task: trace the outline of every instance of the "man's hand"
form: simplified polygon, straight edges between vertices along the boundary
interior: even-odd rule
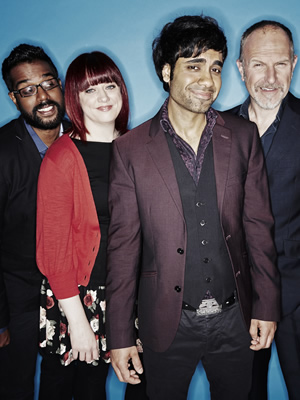
[[[141,382],[141,381],[138,375],[143,373],[143,370],[136,346],[120,349],[115,349],[110,351],[111,361],[113,367],[116,374],[118,378],[121,382],[126,382],[132,384],[137,384]],[[130,360],[134,369],[129,369],[130,365]]]
[[[252,319],[250,329],[249,331],[252,338],[251,343],[250,349],[257,351],[263,349],[270,347],[274,337],[277,326],[277,323],[272,321],[263,321],[255,319]]]
[[[0,348],[3,347],[7,346],[10,342],[10,337],[9,330],[7,329],[2,333],[0,335]]]

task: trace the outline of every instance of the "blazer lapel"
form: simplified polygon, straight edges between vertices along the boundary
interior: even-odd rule
[[[214,132],[212,137],[215,174],[216,185],[218,206],[220,214],[221,216],[224,196],[228,173],[232,140],[231,130],[222,126],[218,122],[220,118],[219,116],[216,126],[215,124]]]
[[[153,119],[151,125],[149,133],[150,139],[146,145],[155,166],[158,170],[164,182],[168,189],[169,193],[177,207],[180,214],[184,218],[180,194],[173,164],[165,134],[163,130],[160,125],[160,111]]]

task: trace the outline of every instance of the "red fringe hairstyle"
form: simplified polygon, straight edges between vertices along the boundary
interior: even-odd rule
[[[129,103],[127,89],[120,71],[112,59],[102,52],[94,51],[95,52],[80,54],[70,65],[67,71],[65,83],[65,100],[67,113],[72,123],[71,136],[74,137],[78,135],[81,140],[85,141],[88,132],[85,126],[83,112],[80,105],[79,93],[86,90],[91,86],[103,83],[108,83],[115,82],[120,88],[122,99],[122,107],[115,124],[116,129],[120,134],[124,134],[128,129],[127,127],[129,115]]]

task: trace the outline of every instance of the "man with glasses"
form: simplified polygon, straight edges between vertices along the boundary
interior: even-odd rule
[[[21,114],[18,119],[14,119],[0,129],[0,294],[0,399],[21,400],[32,400],[34,395],[34,380],[38,343],[39,315],[39,295],[41,280],[41,275],[36,265],[35,256],[36,189],[40,165],[47,149],[62,132],[64,128],[62,122],[65,112],[63,94],[56,67],[42,48],[25,44],[21,44],[12,51],[2,64],[2,75],[9,91],[9,96]]]

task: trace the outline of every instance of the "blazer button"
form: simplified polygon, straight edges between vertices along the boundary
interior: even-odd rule
[[[209,277],[208,277],[205,279],[207,283],[210,283],[211,282],[211,278]]]
[[[179,292],[177,293],[181,292],[181,287],[179,286],[175,286],[175,288],[174,288],[176,292]]]
[[[203,257],[203,262],[205,263],[209,263],[209,258],[205,257],[204,259]]]
[[[184,250],[182,248],[178,248],[177,251],[177,253],[181,254],[180,255],[184,254]]]
[[[207,246],[208,242],[207,240],[203,240],[202,239],[201,244],[205,246],[206,244]]]

